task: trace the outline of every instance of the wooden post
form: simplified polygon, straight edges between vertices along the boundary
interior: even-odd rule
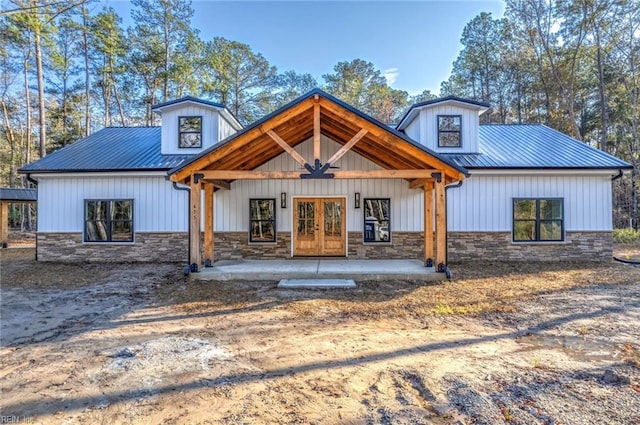
[[[214,189],[214,185],[210,183],[204,183],[204,209],[205,207],[204,216],[204,252],[205,266],[212,266],[214,261],[214,198],[215,194]]]
[[[190,239],[189,243],[190,251],[190,265],[196,264],[199,270],[201,263],[201,252],[200,248],[201,226],[201,184],[199,180],[196,184],[194,175],[192,173],[190,184],[190,217],[189,221]]]
[[[320,158],[320,106],[318,102],[318,97],[317,94],[314,100],[313,112],[314,114],[314,129],[313,138],[314,156],[314,160],[319,160]]]
[[[436,211],[436,259],[435,263],[436,267],[441,264],[446,265],[446,231],[447,233],[446,224],[446,207],[445,190],[444,186],[445,184],[444,177],[442,174],[440,178],[436,178],[435,183]]]
[[[424,260],[426,265],[427,260],[431,259],[433,262],[434,258],[433,231],[433,181],[426,181],[424,184]]]
[[[8,201],[1,201],[0,204],[0,248],[7,248],[8,246]]]

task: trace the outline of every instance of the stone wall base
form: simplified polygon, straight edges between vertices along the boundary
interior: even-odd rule
[[[188,233],[175,233],[171,232],[161,233],[153,233],[135,232],[135,243],[118,244],[114,243],[83,243],[83,233],[47,233],[37,232],[37,257],[39,261],[64,262],[180,262],[187,263],[188,247]]]
[[[613,241],[611,232],[603,231],[599,232],[566,232],[565,241],[558,243],[512,243],[512,232],[448,232],[448,262],[465,261],[583,261],[611,261],[613,253]]]
[[[450,232],[448,236],[449,262],[470,261],[610,261],[613,253],[612,232],[566,232],[566,241],[559,243],[513,244],[510,232]],[[134,244],[83,243],[81,233],[37,233],[37,253],[39,261],[82,262],[177,262],[186,263],[188,254],[188,236],[187,232],[175,233],[150,233],[136,232]],[[279,232],[275,243],[249,244],[247,232],[216,232],[214,243],[215,260],[264,259],[291,259],[291,232]],[[391,243],[379,243],[363,244],[361,232],[348,232],[348,259],[423,259],[423,237],[421,232],[393,232]]]

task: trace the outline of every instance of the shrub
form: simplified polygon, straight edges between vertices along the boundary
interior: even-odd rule
[[[624,229],[613,229],[613,238],[614,242],[619,243],[640,243],[640,230],[636,230],[631,228]]]

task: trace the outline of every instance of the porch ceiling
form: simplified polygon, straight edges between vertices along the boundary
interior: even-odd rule
[[[326,136],[344,146],[362,130],[367,132],[350,150],[387,170],[418,170],[433,169],[442,171],[448,182],[462,180],[466,171],[439,157],[434,153],[410,140],[405,136],[372,119],[320,90],[314,90],[235,135],[205,151],[201,155],[184,165],[168,172],[172,181],[187,183],[192,174],[204,170],[231,170],[244,171],[253,170],[285,152],[268,132],[272,131],[288,145],[294,147],[318,133]],[[316,126],[315,115],[319,109],[319,130]],[[308,164],[313,165],[316,158],[304,158]]]

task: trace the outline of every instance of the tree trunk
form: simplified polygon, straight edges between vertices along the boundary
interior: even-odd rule
[[[84,55],[85,73],[85,129],[84,133],[85,137],[89,136],[91,124],[91,94],[90,89],[91,87],[90,72],[89,48],[87,14],[86,3],[83,3],[82,8],[83,41],[84,41],[83,51]]]
[[[595,34],[597,50],[596,49],[597,56],[598,78],[600,105],[600,118],[601,128],[599,144],[599,148],[604,151],[607,151],[608,125],[608,115],[607,100],[605,94],[604,71],[604,67],[602,55],[602,49],[600,37],[600,28],[596,23],[595,30]]]
[[[39,100],[39,142],[40,158],[46,156],[46,129],[45,110],[44,87],[44,81],[42,60],[41,45],[40,28],[36,25],[34,33],[34,41],[36,65]]]

